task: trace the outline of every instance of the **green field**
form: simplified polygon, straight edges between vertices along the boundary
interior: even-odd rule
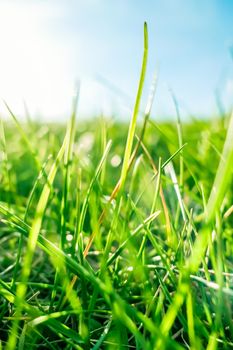
[[[233,349],[233,196],[232,175],[233,153],[233,117],[213,117],[206,121],[194,120],[182,123],[178,114],[176,122],[159,122],[148,117],[152,99],[142,119],[137,119],[146,65],[147,43],[145,38],[144,60],[135,106],[130,124],[111,119],[97,118],[85,122],[76,117],[76,104],[67,125],[51,124],[45,125],[29,120],[24,123],[18,121],[9,108],[10,121],[1,121],[0,136],[0,298],[0,349],[143,349]]]
[[[116,349],[120,348],[145,349],[159,348],[226,349],[233,347],[232,303],[233,293],[232,184],[230,177],[232,169],[232,141],[223,148],[228,123],[227,119],[217,119],[205,122],[195,121],[186,124],[149,122],[141,142],[135,137],[134,146],[137,150],[123,186],[116,192],[114,200],[110,201],[111,194],[121,175],[128,125],[100,118],[87,123],[77,122],[76,133],[70,127],[29,123],[21,125],[2,123],[1,134],[1,149],[0,254],[1,276],[0,292],[1,342],[3,349],[8,339],[8,349],[16,340],[18,349]],[[93,241],[87,253],[86,248],[92,235]],[[141,136],[142,124],[135,133]]]

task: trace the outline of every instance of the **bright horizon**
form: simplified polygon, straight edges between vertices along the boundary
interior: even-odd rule
[[[24,115],[24,100],[33,118],[39,115],[45,120],[64,120],[68,117],[71,107],[73,91],[77,80],[81,80],[81,92],[79,104],[79,116],[90,116],[94,113],[113,114],[129,118],[131,112],[139,78],[143,44],[143,22],[147,20],[149,32],[149,57],[146,84],[141,108],[145,108],[145,103],[154,72],[159,73],[158,86],[152,116],[175,115],[174,107],[170,96],[169,89],[173,90],[178,100],[183,116],[189,114],[200,116],[217,112],[215,93],[217,89],[227,111],[233,106],[233,62],[229,51],[233,44],[233,2],[225,0],[190,1],[180,0],[166,0],[162,2],[149,0],[144,2],[130,0],[109,1],[101,0],[70,1],[68,6],[66,1],[12,1],[0,0],[0,41],[1,45],[0,68],[0,98],[5,100],[17,115]],[[0,115],[8,115],[1,100],[0,105]]]

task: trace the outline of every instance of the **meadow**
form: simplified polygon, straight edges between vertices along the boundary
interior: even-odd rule
[[[149,118],[154,92],[153,87],[143,119],[137,120],[146,67],[147,35],[145,27],[145,42],[141,76],[134,109],[130,124],[107,118],[101,117],[81,122],[76,112],[77,97],[74,101],[73,112],[67,124],[42,124],[29,119],[24,123],[19,121],[12,110],[7,106],[11,121],[1,121],[0,222],[0,349],[173,349],[233,349],[233,235],[233,196],[232,175],[233,153],[233,119],[230,115],[211,117],[207,120],[192,119],[181,123],[178,107],[176,121],[159,122],[154,118]]]

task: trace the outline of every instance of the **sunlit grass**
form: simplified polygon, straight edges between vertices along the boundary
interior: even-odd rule
[[[232,196],[231,175],[229,141],[230,128],[223,148],[226,131],[222,119],[199,123],[183,124],[183,135],[186,145],[183,149],[183,186],[181,197],[186,215],[185,220],[180,209],[180,200],[169,172],[165,173],[163,164],[180,148],[175,123],[165,124],[149,124],[144,136],[143,147],[139,146],[133,167],[129,170],[123,192],[110,203],[108,198],[121,175],[121,164],[112,165],[111,160],[116,153],[123,160],[127,126],[106,119],[107,140],[113,140],[106,145],[103,155],[100,125],[101,121],[97,119],[91,123],[80,124],[81,131],[77,131],[74,141],[66,198],[66,213],[64,217],[64,188],[65,164],[62,160],[68,140],[62,126],[24,125],[23,129],[30,142],[30,148],[14,126],[7,123],[2,124],[5,136],[1,145],[1,289],[1,340],[4,347],[7,341],[9,348],[34,348],[42,346],[54,349],[65,348],[112,348],[122,346],[137,348],[188,348],[188,344],[193,348],[232,348]],[[159,192],[159,186],[163,192],[170,223],[172,239],[167,235],[165,210]],[[94,138],[90,150],[80,152],[82,135]],[[179,177],[180,161],[179,152],[171,159],[177,179]],[[82,253],[93,231],[95,236],[85,259]],[[38,176],[35,154],[43,168]],[[106,167],[104,181],[100,176],[103,165]],[[103,209],[106,213],[100,225],[99,217]],[[62,228],[62,216],[67,229]],[[158,170],[153,169],[151,158]],[[61,231],[64,235],[61,245]],[[19,241],[22,246],[18,252]]]

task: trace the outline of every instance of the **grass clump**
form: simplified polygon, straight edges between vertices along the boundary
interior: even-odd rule
[[[233,208],[232,204],[233,118],[215,118],[210,121],[193,121],[182,124],[179,117],[177,123],[159,123],[149,120],[154,91],[154,85],[148,102],[143,122],[136,127],[136,123],[146,66],[147,46],[147,29],[145,25],[145,46],[141,77],[134,111],[129,129],[126,124],[110,120],[96,119],[89,122],[76,122],[76,100],[68,127],[60,125],[42,125],[31,121],[22,126],[9,108],[15,124],[1,122],[0,225],[0,340],[1,348],[12,349],[233,349],[232,301],[233,297],[233,251],[232,226]]]

